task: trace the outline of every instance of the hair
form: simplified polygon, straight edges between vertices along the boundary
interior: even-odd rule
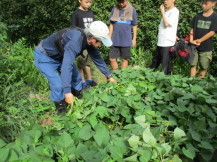
[[[91,33],[90,33],[88,28],[86,28],[85,27],[84,32],[87,38],[94,37]]]
[[[125,1],[126,0],[115,0],[119,3],[121,3]]]
[[[217,0],[202,0],[202,2],[209,2],[209,1],[213,2],[217,2]]]

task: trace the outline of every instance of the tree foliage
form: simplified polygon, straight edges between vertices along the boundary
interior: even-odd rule
[[[42,39],[54,32],[60,29],[70,26],[71,16],[72,12],[77,8],[79,4],[77,0],[74,1],[70,0],[64,0],[60,1],[56,0],[24,0],[9,0],[1,0],[0,5],[1,9],[0,14],[0,22],[6,23],[9,27],[10,36],[11,40],[16,41],[22,37],[25,37],[30,44],[36,44]],[[158,27],[161,17],[159,7],[163,0],[157,0],[153,1],[147,0],[129,0],[137,10],[138,18],[139,21],[138,25],[139,29],[138,32],[137,47],[144,47],[146,53],[150,53],[156,48],[157,34]],[[189,24],[192,19],[197,13],[202,11],[200,1],[196,0],[176,0],[176,5],[180,12],[180,17],[178,31],[177,35],[180,37],[184,37],[188,35],[190,29]],[[94,0],[92,6],[92,10],[95,14],[97,19],[109,24],[108,20],[112,7],[116,4],[116,0],[110,0],[104,1],[98,0]],[[212,64],[211,73],[215,74],[215,69],[217,69],[217,65]],[[213,62],[217,60],[216,52],[214,52]],[[216,40],[215,38],[215,51],[217,51]],[[108,52],[103,47],[103,51]]]

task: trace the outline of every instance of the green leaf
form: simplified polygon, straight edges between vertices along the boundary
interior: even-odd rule
[[[112,99],[110,99],[110,96],[109,96],[105,93],[103,93],[102,96],[99,97],[103,100],[101,101],[108,102]]]
[[[76,154],[75,152],[77,159],[80,155],[81,156],[82,153],[88,151],[88,150],[87,146],[80,142],[77,147],[76,150]]]
[[[174,155],[172,161],[173,162],[182,162],[182,160],[176,155]]]
[[[1,161],[6,161],[9,155],[10,151],[8,148],[2,148],[4,149],[0,149],[0,157]]]
[[[139,141],[139,136],[133,135],[128,139],[128,141],[130,146],[134,148],[134,147],[138,147]]]
[[[156,143],[156,139],[152,134],[150,130],[150,127],[147,127],[143,133],[143,138],[144,142],[148,143],[146,144],[155,145]]]
[[[146,116],[145,115],[141,115],[139,116],[138,116],[134,118],[135,122],[142,126],[144,128],[148,125],[145,123],[146,119]]]
[[[142,162],[149,162],[151,160],[152,156],[152,151],[147,149],[141,149],[143,150],[139,149],[138,152],[141,156],[140,156],[139,160]]]
[[[13,150],[10,150],[9,162],[10,161],[20,160],[19,159],[17,153]]]
[[[61,136],[59,138],[57,142],[58,144],[64,148],[66,148],[73,144],[74,144],[74,142],[69,134],[65,132],[63,132]]]
[[[165,155],[168,154],[171,150],[171,145],[170,147],[169,143],[164,143],[160,145],[167,151],[164,153]]]
[[[199,133],[192,129],[189,129],[189,131],[193,139],[200,142],[201,141],[201,137]]]
[[[109,116],[108,111],[110,110],[108,108],[101,106],[97,106],[95,110],[94,114],[99,114],[100,118],[102,118],[106,116]]]
[[[137,156],[139,155],[136,154],[134,155],[133,155],[129,157],[124,159],[126,161],[130,161],[137,162],[138,161]]]
[[[4,147],[6,144],[1,138],[0,141],[0,148]]]
[[[213,146],[209,143],[205,141],[203,141],[197,146],[199,146],[206,149],[210,150],[214,150]]]
[[[96,133],[95,134],[94,136],[93,136],[97,144],[100,146],[103,144],[107,145],[106,144],[108,143],[109,139],[109,132],[106,126],[101,123],[99,123],[95,128]]]
[[[98,121],[95,114],[91,114],[91,116],[87,118],[87,119],[93,128],[97,125]]]
[[[195,85],[191,87],[192,94],[193,93],[198,93],[203,92],[203,87],[202,87],[198,85]]]
[[[137,94],[136,88],[131,84],[129,84],[125,92],[124,96],[129,96],[135,94]]]
[[[185,132],[179,128],[177,127],[174,131],[174,136],[175,140],[182,138],[184,136],[186,136]]]
[[[190,144],[189,143],[185,149],[183,146],[182,150],[183,154],[187,157],[193,160],[195,156],[195,148]],[[186,150],[186,148],[187,148],[187,149]]]
[[[84,140],[88,140],[93,136],[94,132],[92,130],[90,125],[88,124],[85,125],[80,129],[79,133],[79,137]]]

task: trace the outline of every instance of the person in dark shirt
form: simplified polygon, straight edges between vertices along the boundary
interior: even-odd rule
[[[195,16],[190,24],[191,29],[190,36],[190,43],[197,46],[195,52],[195,56],[193,61],[191,65],[191,69],[190,71],[191,77],[195,77],[197,72],[197,68],[198,62],[200,66],[199,77],[200,78],[201,78],[205,77],[208,68],[212,59],[213,41],[213,37],[215,34],[217,30],[217,14],[213,9],[217,2],[217,0],[203,0],[202,2],[202,6],[203,12],[199,13]]]
[[[34,61],[35,65],[38,69],[47,79],[50,85],[51,93],[50,98],[55,104],[59,115],[60,114],[66,111],[66,103],[73,105],[75,93],[81,91],[82,87],[82,80],[80,74],[77,69],[74,63],[77,56],[79,56],[84,49],[87,49],[89,55],[95,64],[103,74],[107,77],[108,81],[116,83],[116,80],[112,78],[112,75],[101,56],[97,49],[102,43],[108,47],[112,45],[112,42],[109,36],[109,31],[107,25],[100,21],[94,21],[82,31],[76,29],[71,28],[64,33],[60,38],[64,51],[63,55],[60,54],[56,41],[59,32],[53,34],[40,42],[36,48],[34,52]]]
[[[92,0],[79,0],[80,6],[73,12],[71,20],[71,26],[74,27],[84,28],[86,27],[95,20],[95,18],[93,12],[88,8],[90,8],[92,4]],[[82,88],[83,90],[87,90],[89,87],[90,86],[95,86],[98,84],[92,80],[91,69],[92,61],[90,57],[88,55],[86,50],[84,50],[83,53],[83,55],[80,55],[77,59],[77,64],[78,70],[81,74],[82,78]],[[87,80],[85,80],[84,73],[85,71],[87,78]]]

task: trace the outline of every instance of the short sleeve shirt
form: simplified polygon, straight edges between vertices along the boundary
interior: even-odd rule
[[[111,21],[111,24],[112,22],[114,28],[113,29],[112,38],[113,46],[127,47],[132,46],[132,25],[136,25],[137,23],[137,19],[136,10],[133,6],[133,14],[132,16],[133,20],[131,21],[125,21],[120,19],[121,15],[123,14],[124,10],[119,10],[119,20],[117,21]],[[111,14],[110,18],[111,17],[114,11],[115,6],[112,10]]]
[[[177,30],[178,23],[179,17],[179,11],[175,6],[174,8],[170,10],[165,12],[165,15],[167,20],[170,25],[171,26],[165,27],[163,20],[162,18],[158,28],[158,40],[157,45],[161,47],[169,47],[174,45],[176,40]]]
[[[95,21],[95,18],[93,12],[91,10],[85,11],[82,10],[78,8],[78,9],[75,10],[72,15],[71,24],[72,28],[73,26],[77,27],[82,28],[88,27],[86,26],[88,25],[94,21]]]
[[[193,19],[190,24],[190,26],[194,31],[194,40],[202,38],[205,35],[211,31],[217,31],[217,14],[216,12],[212,12],[214,13],[208,17],[203,16],[203,13],[198,13]],[[196,48],[201,52],[203,52],[212,51],[214,46],[213,39],[213,37],[212,37],[207,40],[201,43],[201,45]]]

